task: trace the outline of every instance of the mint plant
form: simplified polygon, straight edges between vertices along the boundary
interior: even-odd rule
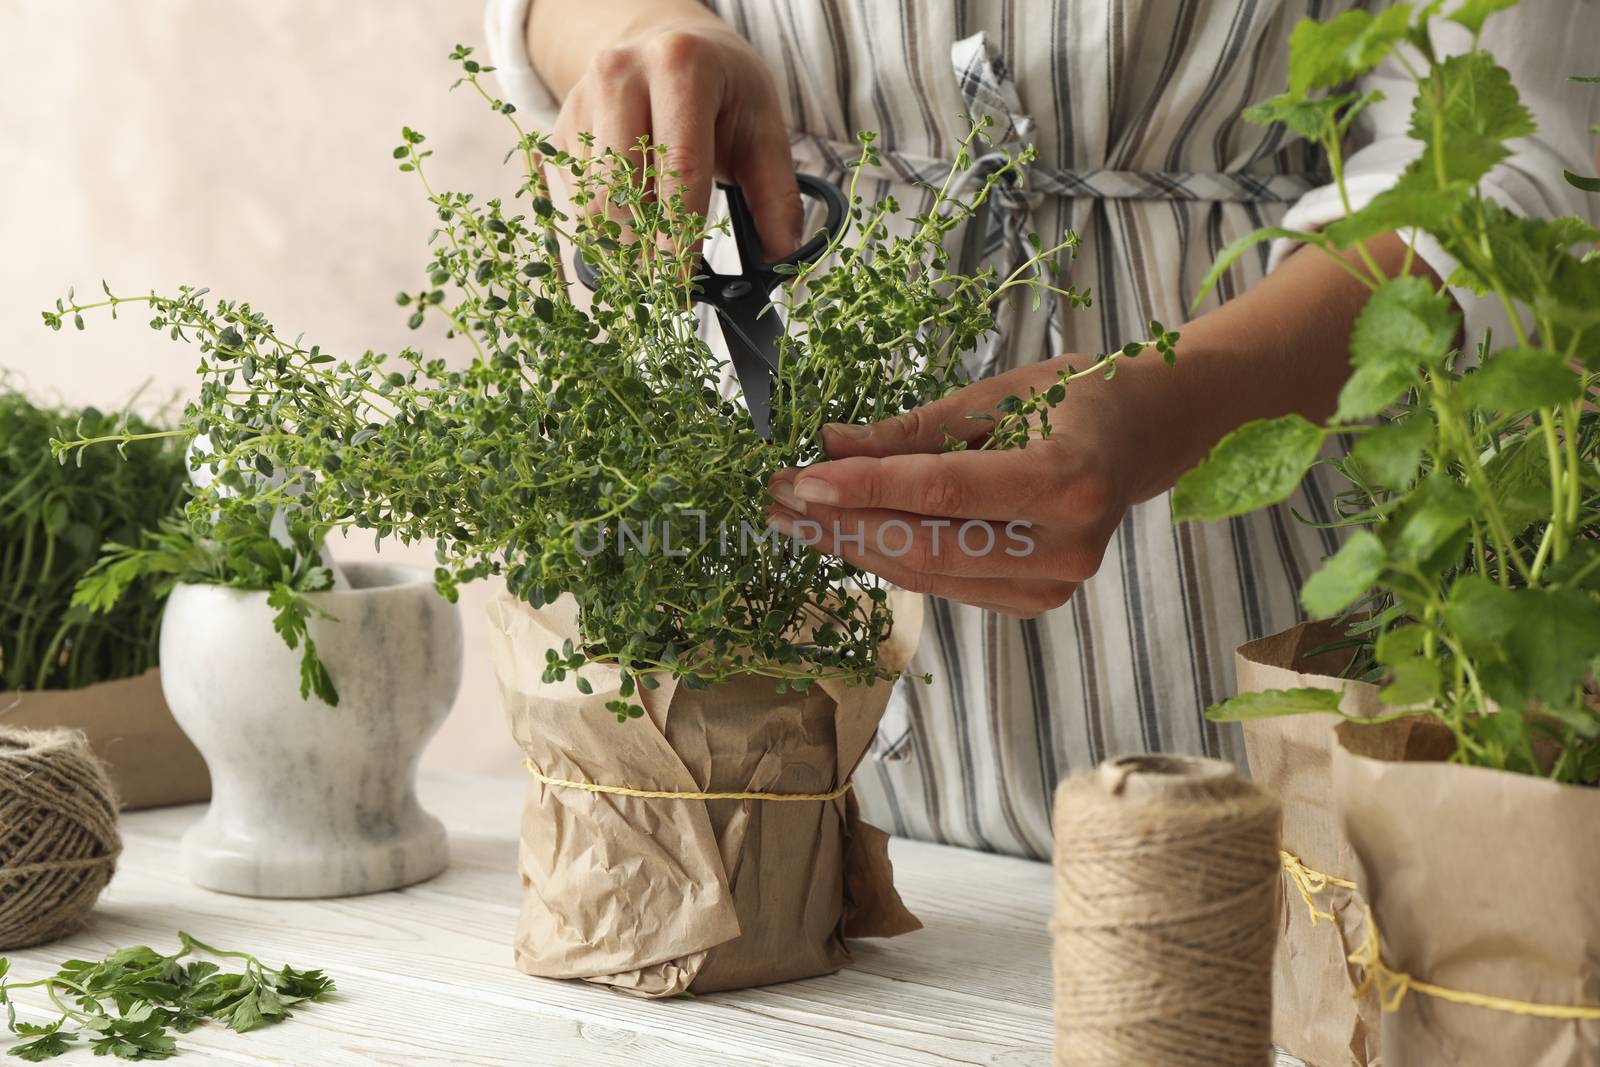
[[[187,520],[203,540],[219,521],[257,522],[279,510],[314,546],[328,532],[352,530],[436,545],[438,589],[452,599],[460,583],[498,573],[513,594],[538,607],[569,591],[578,601],[582,642],[550,654],[547,677],[557,678],[593,659],[625,668],[618,717],[641,714],[633,688],[665,670],[693,689],[745,672],[803,689],[822,677],[867,682],[883,675],[876,651],[892,620],[878,581],[838,560],[784,543],[765,529],[766,483],[780,469],[821,459],[824,423],[877,421],[931,401],[965,383],[960,357],[994,328],[994,303],[1022,293],[1088,303],[1058,275],[1077,238],[1033,242],[1031,254],[1007,274],[952,270],[944,239],[1032,154],[1026,151],[996,170],[967,198],[950,192],[986,131],[974,128],[929,208],[905,221],[894,198],[867,205],[856,191],[861,166],[877,161],[872,135],[863,133],[849,188],[851,226],[774,297],[788,326],[781,344],[772,440],[762,441],[737,403],[718,392],[724,364],[700,337],[693,299],[698,248],[721,226],[656,193],[665,149],[642,140],[632,154],[597,150],[587,137],[574,155],[521,128],[512,106],[489,93],[470,48],[455,49],[461,80],[511,125],[520,177],[514,203],[433,189],[424,135],[407,128],[393,154],[400,170],[414,176],[438,216],[424,284],[396,298],[413,328],[438,318],[471,356],[464,370],[413,349],[343,358],[288,336],[248,303],[208,299],[206,289],[61,302],[43,316],[53,329],[93,311],[142,307],[152,327],[199,348],[201,388],[176,435],[207,434],[211,451],[197,460],[220,477],[189,504]],[[994,445],[1015,446],[1043,429],[1037,397],[1010,401]],[[562,249],[577,249],[600,277],[590,301],[568,284]],[[53,443],[61,461],[137,435],[81,434]],[[572,186],[572,211],[558,209],[547,179],[562,170]],[[1080,373],[1112,371],[1118,352]]]
[[[1251,122],[1282,122],[1326,151],[1348,214],[1318,234],[1263,228],[1224,250],[1206,285],[1258,241],[1290,236],[1337,258],[1372,292],[1350,337],[1351,374],[1330,422],[1318,426],[1297,415],[1247,424],[1220,441],[1207,460],[1180,480],[1173,499],[1176,520],[1225,518],[1281,501],[1294,491],[1331,436],[1353,434],[1356,443],[1335,466],[1348,482],[1337,523],[1355,530],[1301,589],[1302,605],[1315,617],[1354,613],[1352,673],[1384,682],[1383,701],[1431,715],[1454,732],[1457,761],[1583,783],[1600,782],[1600,710],[1594,678],[1600,657],[1600,423],[1594,405],[1600,358],[1600,232],[1578,218],[1518,218],[1484,195],[1480,182],[1536,124],[1506,72],[1477,43],[1488,17],[1508,0],[1466,0],[1444,16],[1473,33],[1472,50],[1445,58],[1434,53],[1426,27],[1445,5],[1439,0],[1301,23],[1292,34],[1288,91],[1245,112]],[[1392,188],[1354,211],[1345,189],[1341,142],[1354,117],[1378,98],[1347,91],[1351,81],[1393,54],[1417,84],[1410,129],[1422,150]],[[1514,336],[1488,338],[1469,354],[1457,350],[1461,318],[1448,292],[1409,272],[1387,276],[1364,243],[1389,231],[1428,233],[1461,265],[1449,281],[1501,303],[1511,316]],[[1246,695],[1210,710],[1219,721],[1338,709],[1337,691],[1296,690]]]

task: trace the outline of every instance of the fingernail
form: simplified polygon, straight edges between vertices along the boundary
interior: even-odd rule
[[[794,494],[793,483],[789,480],[776,480],[769,484],[769,493],[776,502],[791,510],[805,514],[805,503]]]
[[[793,495],[802,501],[829,504],[835,503],[839,496],[837,488],[830,483],[818,477],[801,477],[794,482]]]
[[[824,433],[830,433],[851,440],[860,440],[866,438],[870,432],[869,427],[857,424],[847,424],[831,423],[824,426]]]

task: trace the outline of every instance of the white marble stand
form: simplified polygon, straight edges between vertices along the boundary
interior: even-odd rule
[[[205,817],[183,837],[182,858],[186,875],[205,888],[262,897],[321,897],[368,893],[410,884],[437,875],[448,863],[445,830],[417,803],[415,781],[419,754],[449,712],[461,680],[462,634],[456,607],[440,598],[423,570],[379,563],[352,563],[345,567],[352,589],[315,594],[310,598],[335,619],[311,619],[310,632],[340,694],[337,708],[299,695],[299,650],[290,650],[273,630],[265,593],[205,585],[179,585],[168,601],[160,641],[163,688],[174,715],[202,753],[212,774],[213,798]]]

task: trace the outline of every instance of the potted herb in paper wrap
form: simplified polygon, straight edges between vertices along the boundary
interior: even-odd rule
[[[186,424],[208,435],[220,464],[296,472],[280,484],[246,483],[238,496],[204,499],[225,515],[274,508],[316,529],[353,528],[436,545],[440,591],[489,575],[504,576],[508,595],[495,606],[492,644],[509,714],[534,776],[524,816],[518,966],[535,974],[584,978],[653,997],[831,972],[847,961],[844,934],[894,934],[917,926],[892,889],[883,835],[858,820],[848,785],[914,641],[917,609],[893,615],[889,590],[840,561],[781,541],[765,529],[766,483],[776,471],[820,458],[823,423],[882,419],[941,397],[964,382],[961,359],[994,324],[993,301],[1048,290],[1085,303],[1055,278],[1075,236],[1044,243],[1009,276],[958,274],[946,261],[945,240],[1024,158],[999,167],[964,201],[940,191],[925,213],[903,220],[893,199],[866,205],[849,188],[848,226],[773,295],[784,321],[768,439],[721,386],[725,363],[700,336],[695,310],[697,249],[723,227],[654,194],[665,149],[641,142],[638,154],[560,151],[518,125],[511,106],[487,93],[469,49],[457,48],[465,82],[513,125],[520,188],[514,203],[432,190],[423,135],[407,129],[394,157],[420,179],[438,217],[426,286],[398,297],[414,327],[438,317],[470,355],[464,370],[412,350],[345,360],[286,339],[248,305],[206,302],[200,292],[146,297],[156,326],[199,341],[204,383]],[[1024,447],[1072,381],[1154,346],[1171,359],[1173,335],[1158,335],[1063,376],[1059,384],[979,415],[998,422],[983,447]],[[575,249],[596,273],[593,297],[569,288],[563,249]],[[568,172],[574,211],[559,210],[546,183],[550,168]],[[871,135],[862,135],[862,160],[875,159]]]
[[[1302,603],[1314,617],[1350,613],[1344,623],[1295,632],[1241,649],[1242,694],[1212,710],[1213,719],[1248,723],[1252,768],[1286,795],[1285,846],[1302,852],[1286,900],[1291,925],[1280,961],[1279,1041],[1328,1067],[1372,1054],[1370,1022],[1336,1006],[1353,975],[1383,1004],[1382,1055],[1385,1066],[1532,1063],[1555,1067],[1600,1064],[1600,915],[1592,891],[1600,866],[1591,838],[1600,813],[1600,699],[1600,418],[1594,407],[1600,360],[1600,231],[1578,218],[1519,219],[1482,193],[1480,181],[1535,124],[1506,73],[1478,43],[1488,13],[1507,4],[1467,2],[1446,15],[1472,43],[1458,55],[1437,54],[1428,31],[1440,5],[1405,5],[1299,26],[1292,41],[1289,91],[1248,113],[1260,121],[1281,121],[1327,149],[1343,190],[1338,142],[1355,114],[1374,101],[1340,89],[1399,48],[1417,76],[1411,128],[1422,152],[1392,188],[1318,234],[1264,230],[1224,252],[1219,268],[1261,239],[1288,236],[1334,253],[1357,250],[1351,267],[1373,290],[1351,336],[1352,375],[1327,426],[1294,416],[1242,426],[1180,483],[1173,501],[1178,519],[1219,519],[1284,499],[1335,434],[1354,434],[1355,445],[1337,467],[1349,478],[1340,524],[1353,528],[1340,550],[1303,584]],[[1449,281],[1504,304],[1513,332],[1458,352],[1461,319],[1448,293],[1418,276],[1385,277],[1362,252],[1362,241],[1391,230],[1426,232],[1460,266]],[[1343,913],[1336,930],[1311,929],[1307,909]],[[1376,920],[1362,922],[1357,886]],[[1597,182],[1569,174],[1572,184],[1593,190]]]

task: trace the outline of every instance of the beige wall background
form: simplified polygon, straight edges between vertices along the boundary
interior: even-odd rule
[[[38,315],[70,286],[96,293],[102,277],[123,292],[208,284],[217,294],[249,300],[291,335],[300,331],[334,353],[391,350],[418,341],[392,297],[419,284],[432,217],[413,175],[399,174],[390,156],[402,124],[423,131],[434,149],[434,186],[496,194],[512,187],[501,160],[509,143],[503,121],[466,92],[449,93],[454,67],[445,57],[455,43],[482,44],[477,0],[155,0],[3,0],[0,42],[0,183],[6,238],[0,277],[0,365],[36,394],[115,407],[148,381],[147,398],[186,397],[193,389],[194,354],[148,328],[137,315],[94,321],[85,333],[49,333]],[[517,755],[504,724],[484,643],[484,606],[495,591],[483,582],[461,596],[469,652],[458,706],[425,757],[433,765],[492,770],[514,770]],[[382,557],[431,565],[430,549],[383,546]],[[422,336],[429,353],[463,358],[442,336]],[[341,547],[340,558],[369,558],[375,550],[369,542]]]

